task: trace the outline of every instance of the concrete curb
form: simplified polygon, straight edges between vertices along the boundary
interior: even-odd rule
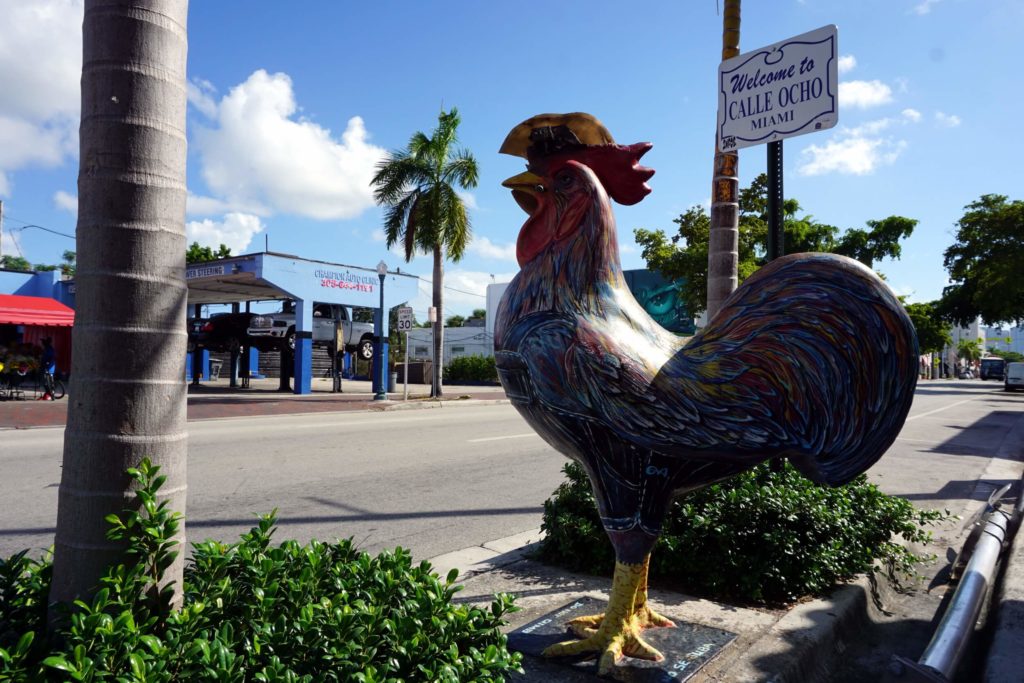
[[[989,683],[1000,683],[1004,681],[1019,680],[1022,675],[1020,654],[1024,649],[1024,526],[1018,518],[1011,545],[1002,558],[1002,575],[998,581],[998,593],[993,596],[994,614],[992,620],[992,638],[986,661],[984,682]],[[1004,441],[997,453],[997,458],[1002,462],[1024,456],[1024,420],[1020,420]],[[1017,497],[1024,496],[1024,479],[1017,479]]]
[[[505,404],[509,403],[508,399],[447,399],[439,401],[426,400],[404,401],[381,401],[379,406],[371,404],[368,410],[375,411],[393,411],[423,409],[430,409],[451,408],[463,406],[468,406],[472,407]]]
[[[692,680],[725,683],[747,683],[751,681],[769,681],[773,683],[805,683],[828,680],[838,658],[866,624],[883,613],[872,597],[872,590],[876,589],[880,605],[886,602],[895,594],[883,579],[873,587],[873,579],[866,575],[836,589],[831,595],[796,605],[766,626],[762,617]],[[543,535],[539,528],[427,559],[441,577],[454,568],[460,570],[457,581],[474,594],[474,600],[488,598],[481,589],[490,586],[491,578],[500,581],[499,573],[514,576],[517,563],[531,564],[526,557]],[[651,599],[662,606],[671,601],[681,601],[704,613],[738,613],[755,611],[677,594],[672,596],[656,590]],[[537,593],[539,584],[532,577],[522,588],[526,593]],[[580,587],[579,593],[601,595],[602,591],[595,591]],[[709,618],[709,626],[723,626]],[[593,576],[591,582],[605,583]],[[517,593],[514,586],[508,592]]]

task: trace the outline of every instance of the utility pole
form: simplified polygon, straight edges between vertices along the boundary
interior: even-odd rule
[[[738,151],[721,152],[716,138],[715,150],[709,237],[706,316],[709,324],[727,297],[736,289],[738,280]],[[722,56],[722,62],[739,54],[741,0],[726,0],[724,4]]]

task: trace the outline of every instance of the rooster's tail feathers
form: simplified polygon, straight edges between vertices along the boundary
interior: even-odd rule
[[[762,433],[772,433],[771,454],[787,456],[804,475],[817,482],[835,485],[846,483],[869,468],[893,443],[909,411],[917,378],[918,347],[915,331],[904,309],[888,287],[871,270],[848,258],[827,254],[797,254],[778,259],[748,278],[729,298],[707,328],[688,345],[687,356],[715,360],[717,368],[745,421],[759,423]]]

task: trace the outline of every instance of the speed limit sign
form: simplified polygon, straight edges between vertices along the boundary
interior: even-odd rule
[[[413,327],[413,309],[410,307],[399,307],[397,313],[397,331],[402,332],[407,332]]]

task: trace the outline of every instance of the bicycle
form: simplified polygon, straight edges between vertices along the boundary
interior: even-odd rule
[[[56,378],[52,372],[44,372],[42,378],[42,385],[44,390],[44,394],[48,394],[52,400],[58,400],[64,397],[66,392],[64,384],[61,380]]]

